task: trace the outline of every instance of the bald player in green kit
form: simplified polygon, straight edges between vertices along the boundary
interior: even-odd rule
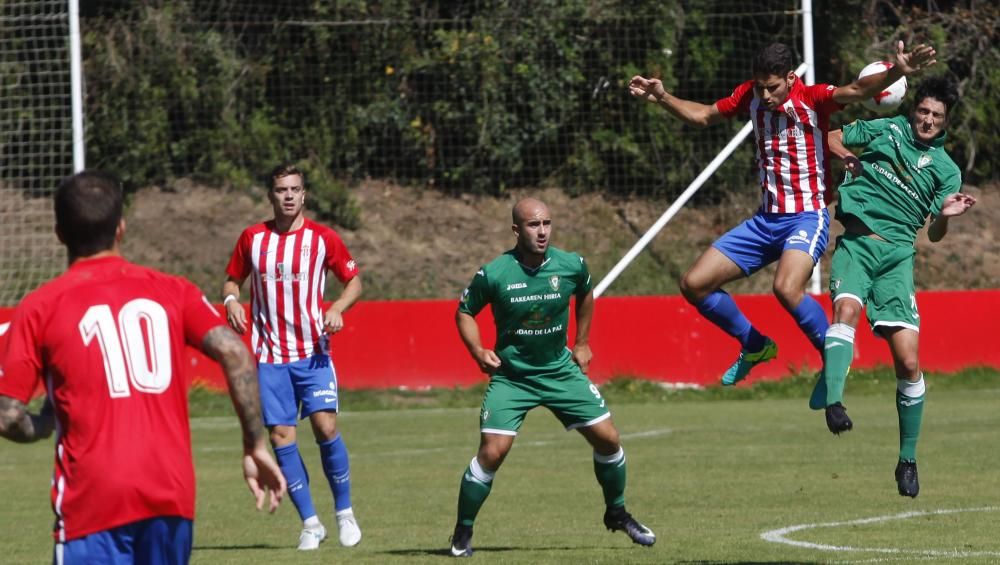
[[[582,256],[550,246],[552,220],[547,206],[535,198],[524,198],[513,207],[512,216],[516,246],[481,268],[464,292],[455,317],[460,336],[482,371],[491,375],[480,413],[481,442],[477,454],[462,475],[457,518],[450,551],[455,557],[470,557],[474,519],[488,496],[496,473],[506,456],[528,411],[540,405],[550,409],[568,430],[578,430],[594,449],[594,470],[606,504],[604,524],[611,531],[624,531],[635,543],[651,547],[655,542],[655,534],[625,511],[624,496],[626,477],[625,455],[604,399],[585,374],[592,355],[588,341],[594,306],[591,277]],[[483,347],[475,317],[486,306],[491,305],[496,326],[497,340],[494,350]],[[574,296],[577,328],[573,351],[566,348],[570,302]]]

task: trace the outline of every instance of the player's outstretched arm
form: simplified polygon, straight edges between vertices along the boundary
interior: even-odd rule
[[[461,338],[470,354],[479,366],[483,373],[492,374],[500,367],[501,361],[494,351],[483,347],[481,343],[481,338],[478,326],[473,316],[459,310],[456,313],[456,324]]]
[[[28,414],[26,405],[17,399],[0,395],[0,436],[18,443],[31,443],[51,436],[55,426],[55,419],[51,404],[46,400],[41,413],[37,415]]]
[[[228,327],[220,326],[209,331],[202,340],[202,351],[221,365],[226,376],[230,396],[241,424],[244,452],[243,464],[245,480],[256,500],[258,510],[262,507],[266,492],[270,492],[269,510],[274,513],[287,489],[287,484],[279,468],[267,448],[264,437],[256,368],[253,358],[240,338]]]
[[[723,121],[725,119],[714,104],[708,105],[679,98],[666,91],[661,80],[653,78],[647,78],[637,75],[630,80],[629,91],[631,95],[655,104],[665,109],[676,117],[691,125],[702,127]]]
[[[904,76],[919,72],[936,63],[936,52],[934,48],[925,44],[920,44],[910,52],[904,52],[904,42],[898,41],[894,65],[888,70],[857,79],[853,82],[847,85],[839,87],[833,92],[833,99],[840,104],[845,104],[862,101],[877,94]]]
[[[948,230],[948,222],[949,218],[962,215],[977,203],[976,198],[970,195],[962,193],[956,193],[948,196],[943,203],[940,215],[935,218],[928,229],[928,236],[931,242],[936,242],[944,238]]]

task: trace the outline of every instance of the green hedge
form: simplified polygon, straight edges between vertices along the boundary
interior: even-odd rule
[[[667,195],[681,190],[740,124],[714,127],[710,143],[657,108],[628,97],[625,84],[634,73],[656,74],[681,95],[708,102],[725,95],[746,74],[753,51],[771,39],[798,41],[798,22],[770,14],[733,15],[733,1],[681,2],[677,0],[561,0],[416,3],[402,0],[310,2],[255,9],[237,1],[108,2],[83,19],[87,87],[88,163],[117,170],[135,187],[183,176],[240,186],[263,182],[258,175],[280,160],[302,161],[309,171],[319,213],[349,228],[357,224],[358,213],[344,186],[370,176],[458,192],[498,193],[517,186],[560,186],[572,192],[601,190],[617,194]],[[819,80],[844,83],[867,61],[886,55],[887,40],[914,31],[933,39],[941,51],[939,69],[964,81],[964,100],[953,121],[953,151],[972,183],[995,177],[997,99],[988,95],[1000,82],[997,52],[988,41],[1000,20],[995,8],[928,13],[910,7],[878,12],[879,3],[845,0],[846,4],[817,2]],[[744,144],[698,197],[705,202],[751,184],[752,144]],[[761,43],[749,47],[739,34],[720,33],[719,21],[728,18],[727,25],[756,30]],[[959,34],[957,20],[984,33],[987,49]]]

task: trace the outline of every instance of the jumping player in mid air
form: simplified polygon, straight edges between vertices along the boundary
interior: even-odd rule
[[[926,388],[917,355],[920,323],[913,277],[916,234],[931,216],[928,235],[932,242],[940,241],[948,231],[949,219],[961,215],[977,203],[974,197],[961,193],[961,171],[944,149],[948,116],[959,100],[954,84],[943,78],[928,78],[917,87],[912,114],[866,121],[858,120],[830,134],[832,151],[846,163],[849,175],[840,187],[837,218],[843,225],[846,233],[838,238],[831,266],[830,288],[834,303],[834,319],[826,334],[823,373],[814,390],[809,407],[825,410],[828,429],[836,435],[854,428],[842,403],[845,380],[853,358],[855,330],[863,307],[875,335],[886,339],[893,359],[897,381],[896,404],[899,426],[899,458],[895,473],[899,495],[916,497],[919,491],[916,463],[916,446],[921,426]],[[864,148],[859,158],[844,146]]]
[[[630,93],[660,106],[689,125],[704,127],[741,114],[749,114],[754,127],[758,176],[763,203],[753,216],[722,236],[696,260],[680,281],[681,293],[703,316],[740,342],[742,352],[722,377],[722,385],[732,385],[743,379],[755,365],[777,357],[777,344],[753,326],[722,287],[728,282],[745,277],[774,262],[778,263],[772,291],[820,354],[829,322],[821,306],[803,291],[814,266],[824,252],[828,239],[829,217],[823,192],[830,188],[828,133],[830,115],[849,103],[867,99],[905,75],[912,74],[934,63],[935,50],[922,44],[907,54],[899,41],[894,65],[887,71],[865,77],[841,87],[825,84],[807,86],[795,75],[791,50],[783,44],[772,44],[758,53],[752,62],[752,79],[738,85],[731,95],[708,105],[678,98],[667,91],[660,80],[635,76],[630,81]]]

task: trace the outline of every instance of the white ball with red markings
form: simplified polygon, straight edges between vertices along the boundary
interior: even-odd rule
[[[863,100],[862,105],[868,109],[876,112],[883,113],[896,109],[901,103],[906,94],[907,86],[906,76],[904,76],[873,97]],[[894,63],[882,61],[878,61],[865,66],[860,72],[858,76],[859,79],[867,76],[885,71],[892,67]]]

